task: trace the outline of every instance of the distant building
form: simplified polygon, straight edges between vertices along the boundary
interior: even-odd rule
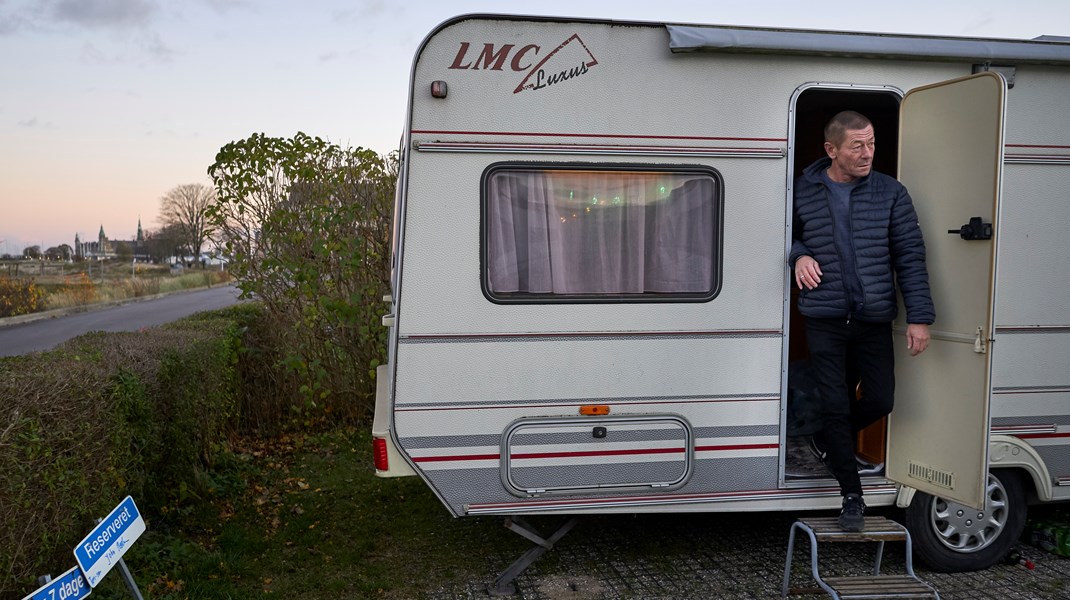
[[[74,248],[75,258],[89,260],[99,260],[117,257],[121,248],[125,246],[130,249],[130,255],[135,259],[149,262],[150,258],[145,243],[141,221],[139,217],[136,237],[132,240],[110,240],[106,235],[101,224],[96,241],[82,241],[76,232]]]
[[[114,247],[110,242],[106,236],[102,224],[99,230],[97,241],[82,241],[76,233],[74,249],[76,258],[80,258],[92,260],[98,260],[107,258],[111,258],[115,256]]]

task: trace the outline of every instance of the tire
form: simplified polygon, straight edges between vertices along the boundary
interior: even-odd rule
[[[905,513],[906,525],[912,537],[914,553],[929,567],[938,572],[959,572],[985,569],[1000,562],[1017,543],[1025,525],[1027,509],[1023,481],[1017,473],[1005,469],[988,473],[985,510],[981,511],[918,491]]]

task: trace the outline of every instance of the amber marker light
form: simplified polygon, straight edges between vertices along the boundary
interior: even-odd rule
[[[582,405],[579,410],[579,415],[590,416],[601,416],[608,415],[610,411],[610,407],[607,405]]]

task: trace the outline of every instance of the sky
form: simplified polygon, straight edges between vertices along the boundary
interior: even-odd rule
[[[364,147],[383,153],[396,149],[403,129],[412,59],[424,37],[442,21],[466,13],[531,14],[662,22],[1028,39],[1041,35],[1070,36],[1070,3],[1065,0],[977,0],[956,2],[907,0],[861,3],[791,0],[701,1],[679,0],[544,0],[537,2],[463,0],[0,0],[0,253],[19,254],[25,246],[73,245],[75,234],[94,241],[101,226],[110,239],[133,239],[139,218],[146,231],[156,229],[161,197],[177,185],[211,182],[206,173],[220,147],[258,132],[287,138],[300,131],[349,147]]]

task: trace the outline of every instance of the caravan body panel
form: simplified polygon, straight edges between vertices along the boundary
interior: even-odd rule
[[[385,399],[397,448],[455,515],[486,513],[745,510],[838,506],[835,485],[791,485],[784,480],[789,301],[785,251],[790,237],[790,184],[796,154],[792,97],[800,87],[818,84],[904,90],[969,74],[973,63],[962,58],[937,61],[715,52],[673,53],[665,25],[471,16],[447,23],[427,38],[414,63],[395,263],[389,393]],[[715,247],[718,285],[711,300],[691,301],[671,298],[546,298],[515,302],[488,292],[485,262],[487,171],[500,164],[653,172],[686,169],[713,172],[721,188]],[[1017,88],[1010,93],[1007,142],[1070,145],[1066,103],[1054,104],[1048,131],[1014,112]],[[995,420],[1019,418],[1015,359],[1009,356],[993,365],[993,404]],[[1001,338],[1000,325],[1070,324],[1066,310],[1051,302],[1041,322],[1026,313],[1018,321],[1000,280],[994,335]],[[1068,331],[1046,330],[1042,335],[1007,333],[1020,344],[1066,355]],[[1045,372],[1046,392],[1028,396],[1035,414],[1069,400],[1052,373]],[[894,485],[880,478],[866,480],[870,504],[894,503]],[[1017,86],[1023,86],[1041,72],[1067,79],[1065,67],[1020,66]],[[517,446],[516,429],[532,419],[554,423]],[[1017,185],[1039,185],[1008,167],[1007,203]],[[608,406],[610,420],[580,415],[582,406]],[[1034,217],[1006,216],[1008,229],[1034,227]],[[530,470],[517,477],[512,459],[518,452]],[[447,82],[446,98],[432,97],[432,82]],[[1070,440],[1052,437],[1054,462]],[[1053,184],[1064,182],[1070,167],[1054,166]],[[1061,421],[1054,432],[1070,436],[1070,423]],[[1016,123],[1031,135],[1016,138],[1011,128]],[[1046,293],[1064,284],[1044,281]],[[615,418],[637,418],[623,428]],[[1008,233],[1010,241],[1034,234]]]

